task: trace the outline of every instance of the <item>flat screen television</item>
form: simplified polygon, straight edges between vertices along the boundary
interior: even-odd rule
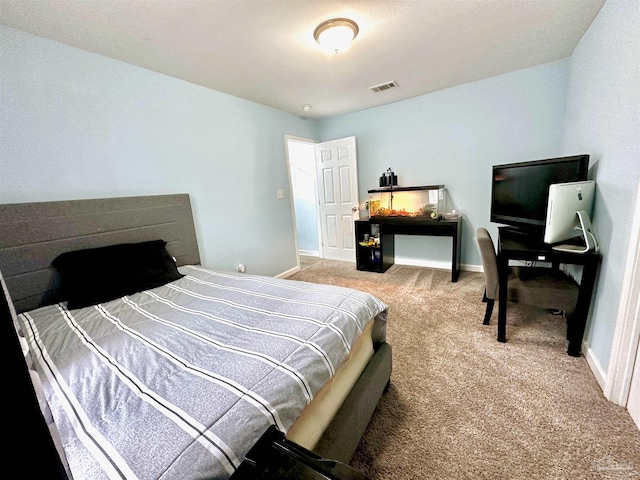
[[[549,195],[549,186],[553,184],[581,181],[587,180],[587,176],[589,164],[589,154],[578,155],[499,165],[493,166],[492,177],[491,222],[512,226],[542,236],[544,232],[547,206]]]

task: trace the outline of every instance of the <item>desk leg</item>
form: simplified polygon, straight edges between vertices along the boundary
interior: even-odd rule
[[[461,223],[458,223],[456,227],[453,232],[452,243],[452,260],[451,273],[452,271],[451,280],[453,282],[457,282],[460,270],[460,250],[461,246],[460,244],[461,236],[459,230],[461,227]]]
[[[575,310],[568,318],[567,331],[567,337],[569,342],[567,354],[578,358],[581,354],[581,346],[586,325],[589,310],[597,272],[598,264],[594,262],[587,263],[584,267]]]
[[[503,258],[499,254],[498,257],[499,292],[498,305],[498,331],[497,340],[502,343],[506,342],[506,320],[508,291],[507,287],[509,267],[508,266],[508,260]]]

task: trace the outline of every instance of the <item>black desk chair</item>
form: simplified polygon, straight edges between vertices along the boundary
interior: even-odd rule
[[[508,301],[530,305],[557,311],[566,315],[571,314],[575,308],[577,300],[579,287],[572,279],[559,270],[551,268],[533,267],[510,267],[508,286]],[[495,301],[498,297],[499,286],[497,260],[496,252],[493,241],[487,229],[481,227],[477,229],[477,240],[481,254],[485,278],[485,292],[482,300],[487,303],[483,325],[489,325]]]

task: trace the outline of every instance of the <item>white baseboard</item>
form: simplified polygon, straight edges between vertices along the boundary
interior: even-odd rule
[[[412,258],[405,258],[396,256],[393,263],[400,265],[416,266],[440,269],[451,269],[451,262],[437,261],[428,260]]]
[[[316,257],[320,257],[320,252],[318,251],[314,251],[310,250],[298,249],[299,255],[312,256]]]
[[[460,268],[465,271],[475,272],[479,273],[483,273],[483,269],[482,265],[476,265],[463,264]]]
[[[412,258],[405,258],[396,256],[394,260],[395,264],[413,266],[432,268],[438,269],[451,270],[451,261],[436,261]],[[459,266],[461,270],[475,272],[483,272],[482,265],[473,265],[463,264]]]
[[[428,260],[409,258],[395,257],[395,264],[411,266],[415,266],[447,270],[451,270],[451,262],[446,262],[434,261]],[[463,264],[459,267],[462,271],[466,271],[482,273],[483,269],[481,265],[475,265]],[[300,267],[295,267],[274,277],[276,278],[286,278],[301,270]],[[304,251],[300,250],[300,255],[308,255]],[[314,255],[308,254],[311,256],[317,256],[319,255]]]
[[[299,266],[296,266],[291,269],[284,272],[275,276],[275,278],[286,278],[300,271],[301,270]]]
[[[606,383],[607,375],[600,364],[592,349],[588,346],[586,342],[583,342],[582,347],[582,351],[589,366],[601,389],[604,390]]]

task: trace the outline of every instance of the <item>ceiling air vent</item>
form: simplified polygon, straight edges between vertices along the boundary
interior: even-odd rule
[[[375,92],[379,92],[390,89],[391,88],[397,87],[398,85],[395,81],[391,81],[391,82],[384,83],[370,87],[368,88],[372,91]]]

